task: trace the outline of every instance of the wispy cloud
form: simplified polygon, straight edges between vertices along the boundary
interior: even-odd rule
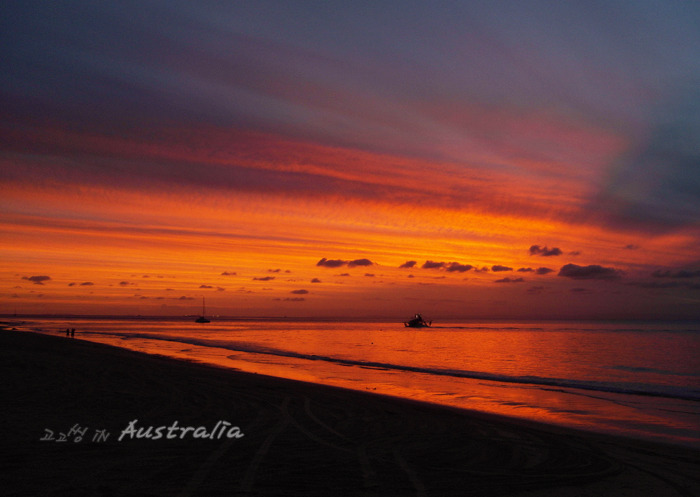
[[[264,296],[248,294],[252,308],[275,312],[274,296],[284,300],[300,281],[318,283],[323,272],[323,289],[352,310],[368,289],[391,287],[391,303],[401,302],[429,277],[438,293],[457,283],[465,293],[481,285],[495,293],[514,291],[492,283],[491,275],[511,271],[552,285],[546,289],[566,296],[576,281],[647,277],[640,285],[695,282],[700,210],[700,132],[697,55],[699,6],[691,2],[650,5],[626,0],[594,9],[585,4],[563,3],[543,10],[519,3],[451,2],[449,7],[418,2],[404,4],[398,17],[393,3],[338,2],[330,9],[262,0],[253,3],[144,1],[135,16],[120,3],[78,1],[68,9],[39,9],[30,1],[4,5],[3,42],[0,46],[0,183],[3,193],[0,211],[0,258],[16,270],[5,286],[10,289],[21,278],[46,289],[44,303],[76,301],[84,280],[95,294],[111,288],[113,294],[163,291],[157,274],[168,274],[167,287],[183,296],[195,288],[223,291],[222,280],[276,281]],[[644,287],[619,285],[622,298],[634,296],[639,310],[652,301]],[[576,256],[581,265],[566,264],[557,272],[533,262]],[[679,301],[690,285],[668,286],[666,293]],[[381,267],[381,278],[338,278],[337,272],[372,275]],[[307,309],[329,313],[310,297]]]
[[[500,279],[494,281],[497,283],[520,283],[526,281],[522,278],[511,278],[507,277]]]
[[[678,270],[660,269],[653,272],[651,276],[658,278],[700,278],[700,270],[688,270],[682,269]]]

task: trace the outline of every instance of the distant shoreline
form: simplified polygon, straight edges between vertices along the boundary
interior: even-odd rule
[[[694,323],[698,325],[700,330],[700,319],[633,319],[621,318],[617,319],[605,318],[510,318],[457,318],[444,318],[435,320],[435,327],[441,324],[478,322],[491,323],[522,323],[555,322],[628,323]],[[37,319],[84,319],[107,320],[141,320],[184,321],[196,318],[200,314],[176,315],[92,315],[70,314],[0,314],[0,319],[7,324],[18,320]],[[227,321],[258,321],[281,322],[373,322],[402,324],[406,320],[406,316],[388,317],[318,317],[308,316],[304,317],[274,316],[239,316],[213,315],[214,324],[216,320]]]

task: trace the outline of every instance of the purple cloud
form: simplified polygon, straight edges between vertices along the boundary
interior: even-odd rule
[[[45,281],[47,281],[51,280],[51,277],[46,275],[35,275],[37,276],[22,277],[22,279],[30,281],[35,284],[42,285],[43,285]]]
[[[567,264],[560,269],[558,276],[566,277],[578,280],[591,279],[608,280],[620,278],[624,273],[617,269],[610,267],[604,267],[597,265],[580,266],[575,264]]]
[[[335,268],[345,266],[352,268],[355,267],[364,267],[373,265],[374,263],[368,259],[365,258],[353,260],[350,261],[337,259],[332,260],[330,259],[323,258],[315,264],[320,267]]]
[[[369,266],[373,265],[372,261],[368,260],[370,259],[362,258],[364,259],[358,259],[351,261],[348,262],[348,267],[365,266]]]
[[[494,272],[498,272],[511,271],[514,269],[513,268],[501,265],[493,265],[491,269]]]
[[[473,267],[472,265],[466,264],[462,264],[455,262],[451,262],[446,266],[446,270],[449,272],[466,272],[472,269]]]
[[[538,245],[532,245],[529,249],[530,255],[551,256],[557,256],[562,254],[562,250],[556,247],[549,249],[547,246],[541,247]]]

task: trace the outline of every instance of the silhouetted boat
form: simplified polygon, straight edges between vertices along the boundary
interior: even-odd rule
[[[203,297],[203,302],[202,315],[195,320],[196,323],[210,323],[210,320],[209,320],[204,317],[205,315],[205,302]]]
[[[424,320],[422,316],[417,313],[414,318],[406,322],[404,322],[404,326],[407,327],[419,328],[426,327],[430,327],[433,321],[428,321]]]

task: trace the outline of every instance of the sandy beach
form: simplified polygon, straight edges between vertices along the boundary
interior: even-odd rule
[[[700,495],[700,454],[692,449],[604,436],[393,398],[233,371],[146,355],[78,339],[4,330],[0,332],[0,366],[2,370],[2,494],[9,496],[185,496],[249,495],[270,496],[485,496],[512,495],[533,496],[687,496]]]

